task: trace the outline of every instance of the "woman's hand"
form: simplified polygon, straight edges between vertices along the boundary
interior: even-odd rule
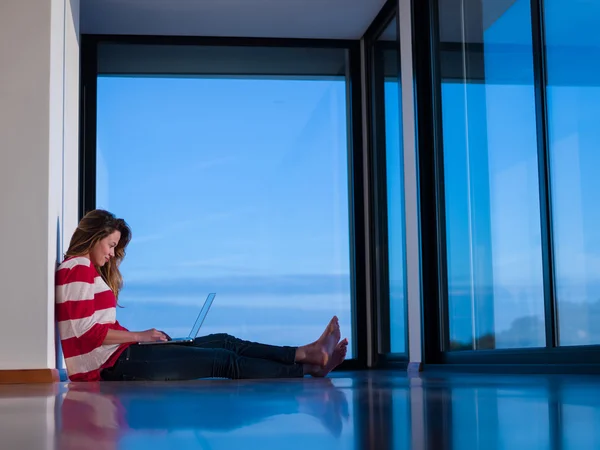
[[[158,330],[166,336],[167,340],[167,341],[171,341],[172,339],[168,334],[161,330]]]
[[[142,332],[137,332],[137,342],[147,342],[164,341],[168,341],[168,337],[164,333],[153,328]]]

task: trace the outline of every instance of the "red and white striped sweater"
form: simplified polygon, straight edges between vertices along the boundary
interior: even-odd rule
[[[65,260],[58,268],[56,274],[56,315],[68,376],[71,381],[100,381],[100,370],[114,365],[119,356],[130,344],[102,345],[109,329],[128,331],[116,321],[116,297],[88,258],[82,257],[73,257]]]

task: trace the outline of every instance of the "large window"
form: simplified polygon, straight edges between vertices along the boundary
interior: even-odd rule
[[[405,274],[404,195],[402,132],[402,117],[400,105],[400,69],[397,12],[396,5],[388,2],[364,36],[369,49],[370,77],[370,130],[371,144],[370,148],[373,171],[373,194],[375,275],[379,333],[378,338],[378,353],[393,358],[404,358],[407,350],[406,339],[407,332],[406,319]]]
[[[415,8],[416,50],[416,80],[422,240],[425,340],[425,361],[432,363],[456,363],[525,364],[542,369],[549,364],[588,364],[597,356],[600,334],[594,325],[600,314],[600,211],[595,206],[595,195],[600,189],[596,168],[600,167],[598,120],[600,109],[600,46],[595,19],[600,12],[597,2],[577,0],[565,6],[564,2],[549,0],[484,1],[432,0]]]
[[[499,4],[481,1],[461,2],[462,8],[457,10],[456,1],[440,0],[441,74],[442,78],[443,168],[445,200],[445,228],[448,292],[447,314],[449,335],[448,350],[478,350],[498,348],[545,346],[544,291],[541,240],[537,139],[530,2],[526,0]]]
[[[404,280],[405,276],[404,263],[405,256],[404,245],[404,187],[402,141],[402,111],[400,107],[400,74],[398,34],[398,21],[394,19],[379,38],[378,48],[379,56],[383,61],[385,78],[383,91],[385,115],[385,150],[387,197],[387,222],[389,287],[390,305],[390,352],[395,353],[406,353],[406,301]]]
[[[389,287],[390,340],[390,352],[395,353],[404,353],[406,349],[406,316],[405,281],[404,216],[404,203],[402,135],[401,125],[402,121],[400,102],[400,83],[398,29],[397,19],[393,19],[380,37],[376,46],[377,56],[383,61],[384,75],[384,103],[386,180],[387,208],[387,248]]]
[[[600,318],[600,210],[598,206],[600,157],[599,145],[600,141],[600,39],[597,20],[600,13],[600,3],[592,1],[577,0],[567,3],[554,0],[545,0],[545,13],[547,76],[547,120],[550,163],[555,283],[558,330],[558,342],[562,345],[577,345],[600,344],[600,329],[597,324]]]
[[[100,44],[97,89],[96,205],[125,218],[133,229],[133,237],[122,270],[126,281],[117,316],[122,324],[131,329],[160,328],[172,335],[187,335],[208,291],[218,293],[201,333],[226,332],[245,339],[281,345],[301,345],[317,339],[332,315],[339,315],[343,335],[352,338],[349,211],[349,149],[346,49],[188,47]]]

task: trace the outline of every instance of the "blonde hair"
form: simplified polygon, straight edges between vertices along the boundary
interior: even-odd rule
[[[114,214],[104,210],[97,209],[89,212],[81,219],[76,230],[71,239],[65,258],[88,255],[97,243],[114,232],[119,231],[121,235],[118,245],[114,249],[115,257],[110,259],[104,266],[96,268],[112,291],[117,299],[122,288],[123,284],[123,278],[118,267],[125,256],[125,250],[131,239],[131,230],[127,224],[123,219],[116,218]]]

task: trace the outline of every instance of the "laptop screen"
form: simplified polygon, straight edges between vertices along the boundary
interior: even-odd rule
[[[207,297],[203,306],[194,324],[190,333],[189,337],[193,339],[196,338],[203,323],[212,305],[214,299],[217,293],[210,293]]]

